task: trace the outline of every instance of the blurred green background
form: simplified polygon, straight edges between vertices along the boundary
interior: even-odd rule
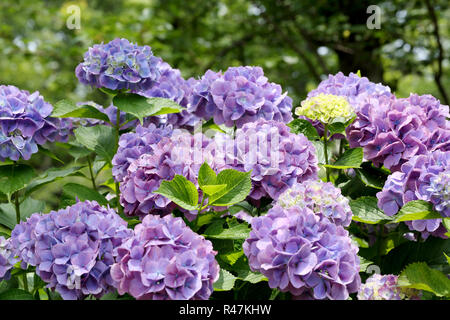
[[[447,105],[450,94],[450,9],[448,0],[393,1],[337,0],[333,1],[313,0],[115,0],[70,1],[0,0],[0,84],[12,84],[31,91],[39,90],[49,102],[53,103],[63,98],[78,100],[94,99],[105,103],[104,96],[78,83],[73,71],[88,47],[96,43],[107,42],[117,37],[123,37],[142,45],[150,45],[155,53],[180,71],[184,77],[201,76],[207,69],[224,70],[229,66],[248,65],[261,65],[270,80],[281,84],[293,98],[295,106],[329,73],[358,71],[373,81],[386,83],[401,97],[408,96],[410,92],[431,93]],[[367,8],[374,3],[382,9],[380,29],[369,29],[365,24],[373,12],[367,13]],[[66,24],[72,13],[68,10],[72,4],[80,8],[80,29],[69,29]]]

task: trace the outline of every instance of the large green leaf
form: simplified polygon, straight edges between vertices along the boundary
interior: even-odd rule
[[[14,288],[0,294],[0,300],[34,300],[34,298],[32,294],[26,291],[19,289]]]
[[[446,275],[439,271],[428,267],[426,263],[419,262],[408,265],[405,269],[401,274],[398,280],[398,285],[402,287],[412,288],[421,290],[425,290],[431,292],[440,297],[444,296],[446,297],[450,297],[450,280]]]
[[[232,272],[236,272],[238,279],[252,283],[257,283],[263,281],[267,281],[267,278],[262,274],[258,272],[255,272],[251,271],[249,266],[248,259],[245,255],[242,255],[238,260],[232,267]]]
[[[351,200],[349,204],[352,210],[353,214],[353,220],[370,224],[375,224],[379,223],[383,221],[388,222],[392,220],[392,218],[386,215],[378,208],[377,203],[377,198],[373,197],[364,196],[359,198],[355,200]]]
[[[180,112],[183,108],[172,100],[163,98],[147,98],[140,95],[129,93],[123,93],[119,94],[113,98],[113,104],[122,111],[133,115],[140,120],[142,124],[144,117]]]
[[[45,208],[45,201],[38,200],[28,197],[19,205],[21,218],[21,221],[25,221],[28,217],[35,213],[43,212]],[[16,224],[16,215],[15,206],[10,203],[4,203],[0,205],[0,224],[4,225],[12,230]]]
[[[213,287],[215,291],[227,291],[233,289],[234,285],[235,282],[237,278],[232,274],[226,270],[224,269],[220,269],[219,276],[218,280],[213,284]]]
[[[63,189],[63,197],[71,199],[79,199],[80,201],[91,200],[97,201],[101,205],[107,205],[108,203],[105,197],[95,190],[89,188],[83,185],[75,183],[69,183],[65,185],[64,184]]]
[[[207,162],[204,162],[201,166],[199,170],[198,177],[198,182],[200,187],[204,186],[205,185],[213,185],[217,184],[217,176],[213,169],[209,166]]]
[[[35,179],[27,186],[25,194],[26,196],[32,193],[41,187],[47,184],[52,182],[74,174],[78,172],[82,167],[78,166],[73,167],[63,168],[51,168]]]
[[[310,122],[304,119],[294,119],[293,121],[288,124],[288,125],[291,129],[292,132],[296,134],[300,134],[300,133],[304,135],[310,140],[316,140],[320,138],[318,134],[316,129],[314,128]]]
[[[183,176],[179,175],[175,175],[175,177],[170,181],[162,181],[160,187],[154,193],[160,194],[166,197],[180,206],[188,210],[194,210],[198,209],[198,205],[199,197],[197,189],[194,184]]]
[[[323,165],[326,167],[339,169],[358,168],[359,168],[363,160],[363,152],[362,148],[352,148],[354,149],[349,149],[345,151],[337,161],[333,164],[327,165]]]
[[[249,227],[243,223],[235,225],[229,228],[223,228],[223,221],[220,220],[213,223],[205,230],[204,235],[209,238],[218,239],[244,239],[248,238],[250,231]]]
[[[116,134],[115,129],[109,126],[101,125],[90,127],[80,127],[75,130],[75,136],[78,142],[84,146],[88,149],[96,152],[100,156],[110,163],[116,152],[117,146],[117,138]]]
[[[381,190],[383,187],[387,178],[387,177],[386,173],[382,170],[378,168],[373,167],[370,163],[366,162],[365,162],[361,164],[361,169],[356,169],[355,171],[357,175],[363,183],[367,186]]]
[[[401,209],[393,218],[393,222],[398,222],[415,220],[430,219],[438,219],[443,217],[433,209],[433,205],[431,203],[421,200],[415,200],[409,202],[404,205]]]
[[[108,116],[104,113],[103,113],[93,106],[87,105],[78,106],[74,103],[68,100],[61,100],[56,103],[53,111],[52,116],[59,118],[89,118],[101,120],[106,122],[110,122]]]
[[[35,172],[30,166],[22,164],[14,164],[8,165],[0,166],[0,192],[10,195],[16,191],[20,190],[26,186],[35,176]]]
[[[345,124],[340,122],[335,122],[333,123],[332,123],[327,126],[328,128],[329,135],[331,136],[338,133],[343,134],[345,134]]]
[[[228,206],[242,201],[246,198],[250,191],[252,186],[250,176],[252,172],[241,172],[236,170],[230,169],[225,169],[217,174],[217,184],[225,184],[226,188],[210,196],[208,205],[223,206]]]

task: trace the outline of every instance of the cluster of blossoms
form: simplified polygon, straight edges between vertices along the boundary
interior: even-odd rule
[[[4,280],[8,280],[10,276],[10,272],[14,265],[18,261],[16,258],[16,251],[12,245],[11,239],[6,239],[0,235],[0,281]]]
[[[249,197],[254,200],[258,200],[264,197],[269,197],[275,200],[288,188],[295,183],[317,178],[318,165],[314,145],[304,136],[291,133],[289,127],[279,121],[259,119],[257,121],[245,124],[242,128],[237,130],[234,139],[224,134],[216,134],[215,141],[217,147],[216,158],[216,163],[219,168],[230,168],[241,171],[252,171],[251,175],[253,187]]]
[[[106,44],[97,44],[92,47],[85,53],[84,60],[76,68],[75,73],[81,83],[101,88],[105,88],[113,90],[121,90],[128,89],[134,92],[149,90],[159,79],[161,75],[158,69],[159,59],[153,55],[151,48],[148,46],[139,46],[130,42],[126,39],[115,39]]]
[[[298,299],[323,299],[344,300],[348,298],[350,293],[356,292],[360,284],[358,249],[352,242],[346,230],[341,226],[337,226],[329,220],[316,214],[307,207],[302,208],[297,206],[286,208],[276,205],[265,215],[251,219],[252,230],[243,245],[244,252],[248,259],[251,270],[260,272],[268,278],[270,287],[279,289],[284,292],[289,291]]]
[[[53,110],[52,105],[46,102],[41,95],[37,91],[31,94],[27,91],[21,90],[14,86],[6,86],[0,85],[0,162],[9,159],[16,161],[22,158],[26,160],[30,159],[31,155],[38,151],[38,145],[42,145],[48,141],[52,142],[57,141],[65,141],[71,132],[72,126],[70,121],[50,117]]]
[[[346,130],[350,148],[363,147],[365,158],[378,166],[383,165],[392,171],[398,171],[403,163],[416,155],[425,154],[437,150],[450,150],[450,125],[448,121],[449,114],[448,107],[441,105],[438,100],[429,95],[420,96],[413,94],[408,98],[382,97],[376,98],[368,97],[356,112],[357,118]]]
[[[160,141],[153,146],[153,151],[141,155],[130,164],[120,186],[121,196],[120,201],[124,208],[124,212],[129,215],[136,215],[143,216],[149,214],[159,214],[164,215],[172,212],[178,206],[164,196],[152,192],[157,190],[163,180],[172,180],[177,174],[185,177],[198,186],[197,178],[199,169],[203,162],[207,161],[211,166],[214,161],[214,154],[215,150],[213,142],[201,133],[193,135],[175,129],[171,137],[162,137]],[[189,219],[195,217],[186,212],[185,214]],[[137,148],[135,152],[141,152]],[[121,159],[128,159],[126,156]]]
[[[382,191],[377,194],[378,202],[378,206],[389,216],[395,215],[405,203],[415,200],[424,200],[432,203],[435,210],[445,217],[450,217],[449,185],[450,159],[450,151],[443,152],[438,150],[426,155],[420,155],[412,157],[409,161],[403,164],[400,171],[395,172],[389,176],[384,186]],[[444,237],[446,230],[442,223],[441,219],[429,219],[427,220],[415,220],[406,222],[410,229],[420,231],[425,238],[431,233],[436,236]]]
[[[131,236],[132,230],[128,229],[126,221],[122,220],[113,209],[103,207],[94,201],[84,201],[58,211],[52,211],[48,214],[40,215],[36,214],[32,216],[31,220],[16,226],[12,233],[11,240],[19,251],[18,256],[25,262],[36,267],[36,272],[42,280],[48,283],[48,287],[53,288],[65,299],[78,299],[90,294],[99,297],[114,288],[110,273],[111,266],[114,262],[113,250],[121,245],[125,238]]]
[[[319,94],[319,95],[311,97],[301,102],[301,107],[296,108],[295,112],[297,115],[306,117],[310,119],[317,120],[325,124],[330,123],[335,119],[340,118],[344,122],[350,120],[354,113],[352,108],[345,97],[328,94]]]
[[[223,124],[229,127],[236,127],[241,128],[244,124],[256,121],[258,119],[274,120],[287,123],[292,120],[292,100],[285,92],[283,95],[281,86],[277,84],[269,82],[261,67],[254,67],[246,66],[244,67],[231,67],[223,74],[208,70],[202,78],[194,85],[189,104],[188,111],[203,119],[208,120],[213,119],[216,124]]]
[[[313,180],[309,180],[302,183],[297,183],[280,195],[277,201],[277,204],[284,208],[289,208],[295,206],[303,208],[306,207],[310,209],[316,214],[327,217],[331,221],[337,225],[340,225],[346,227],[350,225],[352,218],[352,212],[347,198],[342,195],[340,189],[335,187],[332,183]]]
[[[215,259],[216,254],[210,241],[206,240],[186,226],[182,219],[168,215],[162,218],[158,216],[148,215],[143,219],[142,223],[135,227],[134,234],[125,241],[115,251],[117,261],[111,268],[111,277],[115,281],[119,294],[128,293],[137,299],[192,300],[207,300],[213,291],[213,283],[219,278],[219,266]]]
[[[404,289],[398,286],[398,276],[390,274],[387,275],[375,274],[368,278],[364,284],[362,284],[358,292],[357,297],[360,300],[398,300],[413,299],[415,300],[420,299],[419,293],[415,290]]]

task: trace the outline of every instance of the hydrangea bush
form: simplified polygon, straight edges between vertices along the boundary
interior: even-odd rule
[[[448,244],[450,233],[450,137],[449,108],[430,95],[396,96],[386,85],[374,83],[357,73],[330,75],[298,102],[258,66],[229,67],[225,72],[209,70],[188,80],[147,45],[141,46],[126,39],[116,39],[106,43],[93,45],[80,60],[74,72],[80,83],[101,90],[110,100],[104,107],[94,101],[76,102],[65,99],[51,104],[37,92],[32,93],[9,85],[0,85],[0,300],[16,297],[45,300],[72,299],[124,299],[205,300],[210,299],[359,300],[450,299],[450,270]],[[58,189],[51,202],[35,194]],[[53,165],[45,171],[29,159],[33,158]]]

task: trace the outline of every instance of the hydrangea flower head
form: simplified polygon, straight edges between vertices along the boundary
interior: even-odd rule
[[[350,225],[352,217],[352,212],[347,198],[342,195],[340,189],[335,187],[331,182],[326,183],[318,180],[309,180],[301,183],[297,183],[280,195],[276,203],[284,208],[296,206],[301,207],[307,207],[317,214],[326,217],[336,224],[345,227]]]
[[[386,214],[391,216],[397,213],[403,205],[410,201],[417,200],[422,200],[431,202],[435,210],[441,214],[444,218],[449,216],[450,205],[448,192],[449,188],[450,156],[450,151],[443,152],[438,150],[425,155],[418,155],[413,157],[407,162],[402,165],[401,170],[390,175],[385,184],[382,191],[377,193],[378,205]],[[446,231],[442,223],[441,219],[430,219],[426,220],[405,221],[411,230],[416,230],[422,232],[422,236],[426,238],[430,233],[436,236],[444,237]]]
[[[341,226],[337,226],[324,217],[317,215],[307,207],[302,208],[297,206],[286,208],[276,205],[265,215],[251,219],[252,230],[243,245],[243,250],[249,261],[249,265],[252,271],[260,272],[267,277],[271,288],[277,288],[283,292],[289,291],[296,297],[300,299],[323,299],[344,300],[348,298],[350,293],[357,292],[360,284],[358,249],[352,242],[347,231]]]
[[[328,94],[320,94],[316,96],[311,97],[301,102],[301,107],[296,108],[295,112],[297,115],[304,116],[310,119],[314,120],[318,120],[324,123],[331,123],[333,119],[342,118],[344,123],[351,118],[353,114],[353,110],[345,97]]]
[[[160,79],[160,73],[158,66],[159,59],[153,55],[151,48],[148,46],[139,46],[130,42],[126,39],[121,39],[117,38],[106,44],[97,44],[92,47],[85,53],[84,60],[76,68],[76,75],[81,83],[96,87],[117,90],[129,89],[135,92],[148,90]]]
[[[187,227],[182,219],[168,215],[162,218],[158,216],[148,215],[135,228],[134,233],[115,250],[116,262],[111,269],[111,275],[120,294],[128,293],[137,299],[144,300],[207,300],[213,291],[213,284],[219,277],[219,266],[215,259],[216,253],[213,249],[211,242],[197,234]]]
[[[110,275],[110,267],[114,262],[113,249],[122,244],[123,240],[132,234],[132,230],[127,228],[127,223],[112,209],[103,207],[94,201],[84,201],[58,211],[52,211],[48,214],[32,217],[38,221],[20,223],[13,231],[15,239],[23,245],[19,247],[19,257],[34,256],[27,262],[36,267],[36,272],[44,282],[48,283],[48,287],[56,290],[65,299],[79,299],[91,294],[98,297],[113,289],[113,282]]]
[[[0,282],[3,280],[8,280],[10,276],[10,272],[14,265],[18,261],[16,258],[16,251],[11,243],[11,238],[6,239],[2,236],[0,236]]]
[[[57,141],[66,141],[71,131],[71,122],[66,119],[61,120],[50,116],[53,110],[52,105],[46,102],[41,95],[37,91],[31,94],[27,91],[21,90],[14,86],[8,86],[0,85],[0,161],[4,161],[8,159],[16,161],[22,158],[26,160],[30,159],[32,154],[38,152],[38,145],[42,145],[48,141],[52,142]]]
[[[390,274],[386,275],[377,274],[375,273],[367,279],[365,283],[361,285],[361,286],[356,297],[360,300],[394,300],[415,299],[419,299],[419,293],[415,290],[405,290],[398,286],[398,276]]]
[[[292,107],[292,99],[282,92],[281,86],[277,84],[269,82],[261,67],[240,66],[242,67],[231,67],[226,70],[224,74],[207,71],[194,87],[192,93],[188,111],[206,120],[213,118],[216,124],[223,124],[230,128],[235,126],[240,128],[246,123],[253,122],[260,118],[268,120],[273,120],[289,123],[292,119],[291,111]]]

